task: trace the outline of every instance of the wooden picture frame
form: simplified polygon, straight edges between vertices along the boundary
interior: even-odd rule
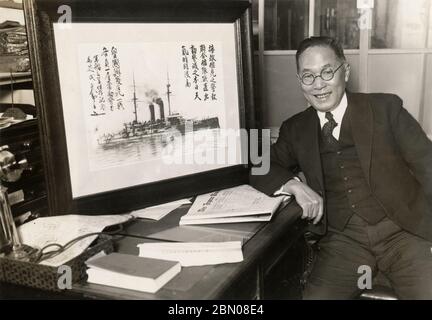
[[[129,0],[124,1],[104,0],[23,0],[29,43],[36,102],[41,130],[41,139],[50,215],[74,213],[83,214],[123,213],[150,205],[166,202],[248,182],[248,160],[244,158],[247,141],[241,140],[241,159],[231,163],[175,167],[160,161],[158,153],[142,150],[140,146],[153,146],[154,141],[164,148],[169,143],[186,139],[188,125],[208,130],[247,129],[254,127],[253,87],[252,81],[251,15],[249,1],[231,1],[165,0],[151,1]],[[216,51],[220,56],[213,57],[213,76],[218,77],[213,86],[209,81],[206,96],[204,69],[198,69],[203,72],[187,78],[188,71],[195,72],[198,68],[187,69],[194,65],[203,66],[202,60],[194,61],[192,57],[205,59]],[[190,112],[189,118],[166,108],[175,85],[178,99],[182,99],[185,113]],[[145,104],[148,120],[138,120],[137,102]],[[139,101],[139,81],[144,82],[146,102]],[[130,145],[141,158],[137,160],[124,155]],[[166,81],[166,91],[156,97],[151,94],[161,89],[162,74]],[[131,105],[135,108],[132,119],[120,119]],[[177,136],[168,134],[173,128],[181,133]],[[189,67],[184,66],[185,57],[189,59]],[[113,148],[112,157],[107,156]],[[209,59],[204,64],[209,66]]]

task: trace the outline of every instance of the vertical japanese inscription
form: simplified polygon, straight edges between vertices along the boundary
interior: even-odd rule
[[[216,91],[217,87],[216,72],[216,52],[214,44],[201,44],[199,45],[181,46],[183,70],[185,81],[185,88],[193,88],[194,100],[207,101],[214,101],[218,99]]]
[[[211,100],[217,100],[216,91],[216,75],[215,71],[216,67],[215,50],[214,45],[210,44],[208,50],[209,54],[209,58],[210,78],[211,98]]]
[[[87,71],[89,83],[89,94],[91,102],[90,116],[99,116],[104,115],[108,112],[112,112],[116,109],[120,110],[124,110],[122,87],[121,89],[122,84],[120,62],[118,55],[118,50],[114,45],[110,49],[103,47],[100,54],[91,55],[87,57],[86,61],[87,65]]]

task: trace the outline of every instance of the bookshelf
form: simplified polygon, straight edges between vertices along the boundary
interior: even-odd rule
[[[21,9],[23,8],[22,1],[16,0],[15,1],[11,0],[0,0],[0,7],[14,9]]]
[[[12,153],[17,161],[26,159],[29,165],[18,181],[10,182],[1,182],[7,187],[10,199],[15,199],[11,202],[14,218],[35,218],[44,213],[47,207],[45,180],[39,141],[39,132],[36,108],[34,102],[32,76],[28,66],[20,64],[24,59],[28,59],[28,52],[26,55],[26,47],[23,10],[21,1],[0,0],[0,32],[4,33],[4,38],[8,38],[12,31],[12,47],[18,43],[22,49],[15,51],[11,51],[7,44],[3,43],[0,49],[0,115],[13,110],[12,114],[23,112],[26,116],[26,121],[5,125],[0,128],[0,148]],[[26,71],[17,72],[22,69]]]
[[[31,84],[32,80],[31,72],[16,72],[14,73],[0,72],[0,86],[4,87],[5,86],[17,85],[18,84],[26,83],[29,85]],[[6,88],[1,88],[2,90]]]
[[[29,66],[29,60],[27,47],[26,34],[24,27],[24,15],[21,1],[13,0],[0,0],[0,34],[3,40],[0,49],[0,103],[7,103],[34,104],[32,78],[31,72]]]

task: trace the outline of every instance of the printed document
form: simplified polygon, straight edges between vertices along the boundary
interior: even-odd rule
[[[227,242],[197,242],[175,243],[162,242],[160,243],[144,243],[138,245],[140,257],[154,258],[159,259],[175,261],[179,261],[181,265],[185,267],[190,266],[195,266],[212,265],[226,263],[234,263],[243,261],[242,245],[240,241],[231,241]]]
[[[179,207],[184,204],[189,204],[192,202],[188,199],[181,199],[183,200],[179,200],[155,206],[149,207],[143,209],[137,210],[131,212],[131,215],[137,218],[141,218],[155,220],[159,220],[170,213],[171,212]]]
[[[102,215],[98,216],[76,215],[65,215],[61,216],[42,217],[26,223],[18,228],[18,232],[21,238],[22,243],[40,249],[49,244],[54,243],[64,245],[75,238],[88,233],[101,232],[106,227],[125,222],[131,218],[131,216],[125,215]],[[67,262],[81,254],[99,235],[93,235],[85,238],[77,242],[60,254],[49,259],[41,261],[41,264],[52,266],[59,266]],[[51,248],[58,249],[56,246]]]
[[[191,207],[187,214],[182,217],[180,221],[180,225],[192,224],[221,223],[233,222],[270,221],[274,213],[283,201],[283,197],[270,197],[248,185],[241,185],[237,187],[221,190],[198,196]]]

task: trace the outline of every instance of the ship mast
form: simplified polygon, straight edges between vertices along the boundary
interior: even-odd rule
[[[170,95],[172,92],[170,90],[170,86],[171,86],[169,82],[169,75],[167,71],[167,86],[166,84],[167,89],[166,93],[168,102],[169,114],[170,115],[171,115],[170,100]]]
[[[136,96],[136,88],[134,74],[133,72],[133,98],[134,108],[134,112],[133,112],[135,116],[135,118],[134,123],[138,123],[137,118],[137,100],[138,100]]]

